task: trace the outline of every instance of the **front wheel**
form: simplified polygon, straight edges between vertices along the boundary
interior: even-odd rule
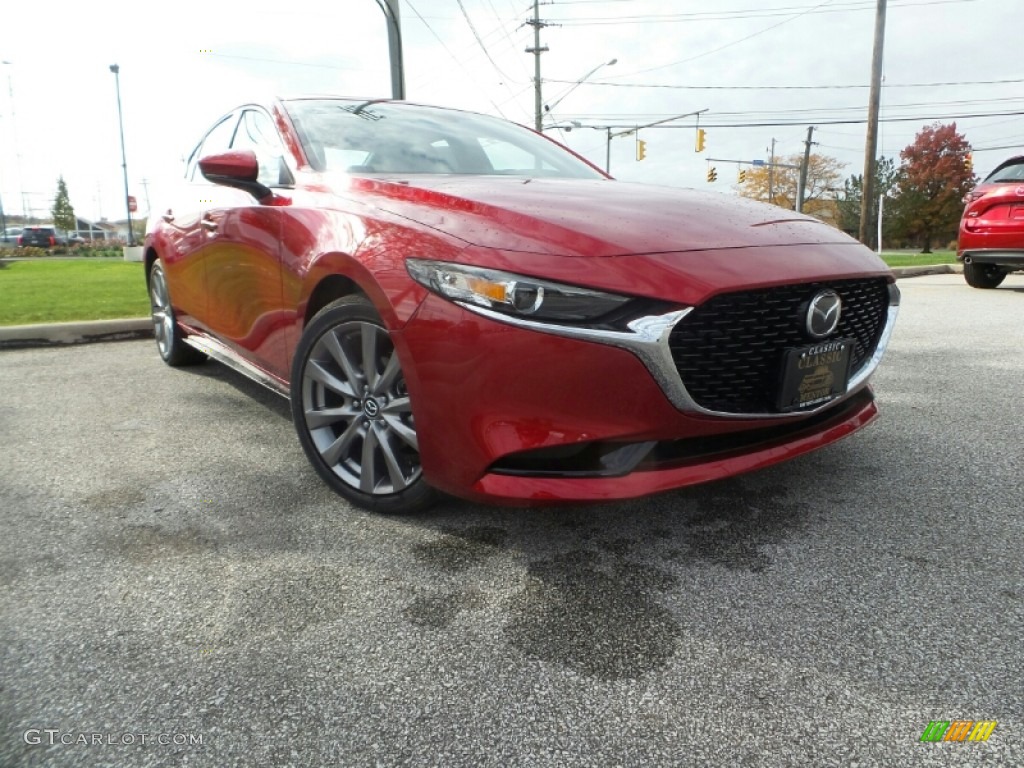
[[[371,303],[361,296],[351,296],[333,302],[318,313],[305,330],[296,349],[290,381],[292,418],[304,451],[318,473],[336,492],[360,507],[383,513],[412,513],[428,507],[434,499],[434,492],[423,480],[416,429],[409,396],[397,354],[389,334]]]
[[[984,289],[992,289],[1001,284],[1006,276],[1007,271],[998,265],[972,262],[964,264],[964,274],[967,284],[972,287]]]

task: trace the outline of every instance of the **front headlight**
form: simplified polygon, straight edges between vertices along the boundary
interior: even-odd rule
[[[406,268],[414,280],[436,293],[453,301],[477,305],[503,313],[538,319],[571,322],[589,321],[603,316],[630,301],[629,297],[527,277],[507,272],[445,262],[407,259]]]

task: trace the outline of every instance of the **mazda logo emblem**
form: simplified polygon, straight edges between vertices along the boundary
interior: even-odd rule
[[[368,398],[364,403],[364,413],[371,418],[376,418],[379,413],[379,404],[374,400]]]
[[[827,337],[835,331],[840,321],[842,302],[840,297],[835,291],[826,290],[818,293],[810,302],[808,309],[805,323],[807,332],[811,338],[820,339]]]

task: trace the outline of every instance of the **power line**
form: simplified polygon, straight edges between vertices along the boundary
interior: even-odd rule
[[[485,55],[497,72],[506,80],[510,79],[501,69],[491,55],[479,34],[469,15],[466,10],[462,0],[457,0],[458,5],[466,22],[478,44]]]
[[[662,84],[630,83],[620,83],[598,80],[585,82],[583,85],[623,88],[637,88],[716,91],[742,90],[746,91],[769,90],[831,90],[866,89],[871,86],[864,84],[804,85],[756,85],[722,86]],[[1024,83],[1024,78],[1004,79],[893,84],[883,84],[883,90],[890,88],[922,88],[1014,84]],[[546,78],[546,82],[567,84],[574,81]]]
[[[475,79],[472,74],[452,52],[440,37],[412,4],[410,0],[406,0],[406,4],[420,20],[431,34],[436,38],[442,47],[463,71],[469,76],[471,81],[476,84]],[[491,104],[502,117],[507,119],[506,115],[494,101],[488,98],[488,100]]]
[[[713,111],[716,118],[730,118],[784,116],[792,116],[801,120],[817,121],[817,115],[829,115],[837,119],[842,117],[842,113],[853,113],[858,114],[864,110],[861,104],[852,106],[820,107],[771,110]],[[892,114],[894,111],[915,108],[941,108],[974,106],[1024,101],[1024,97],[1009,97],[984,100],[946,101],[936,102],[920,102],[891,105],[886,105],[885,110],[891,118],[899,116]],[[561,119],[614,119],[622,114],[577,113],[565,116]],[[640,114],[645,118],[653,116],[663,115],[668,113],[632,113],[631,117]],[[1001,112],[995,114],[1017,114],[1014,112]],[[800,117],[809,114],[810,118]]]
[[[578,17],[559,18],[559,22],[567,26],[590,26],[631,24],[722,21],[728,21],[785,16],[797,13],[801,16],[806,15],[829,14],[855,12],[873,9],[874,3],[864,0],[827,6],[815,6],[808,10],[806,6],[786,6],[771,8],[737,10],[733,11],[723,10],[700,12],[660,14],[640,14],[633,16]],[[966,2],[974,2],[978,0],[918,0],[893,4],[896,8],[950,4]]]
[[[751,128],[802,126],[812,121],[815,126],[830,125],[855,125],[867,123],[867,118],[819,119],[811,119],[804,117],[790,120],[739,122],[701,122],[701,128]],[[1024,116],[1024,111],[985,112],[984,113],[880,117],[878,122],[939,122],[1003,116]],[[610,119],[623,120],[621,125],[606,126],[602,123],[601,128],[607,127],[627,129],[634,127],[638,120],[647,119],[649,115],[627,115],[616,115]],[[693,130],[696,125],[666,125],[668,126],[657,126],[661,129],[682,129]],[[581,125],[582,128],[591,128],[596,126]],[[595,120],[601,116],[594,116]]]
[[[825,1],[806,10],[751,34],[735,40],[718,47],[675,62],[648,68],[623,75],[623,77],[669,68],[713,54],[761,35],[804,16],[814,10],[831,4],[834,0],[823,0]]]
[[[1014,149],[1021,150],[1024,155],[1024,144],[1018,143],[1018,144],[984,147],[971,147],[971,152],[981,152],[999,150]]]

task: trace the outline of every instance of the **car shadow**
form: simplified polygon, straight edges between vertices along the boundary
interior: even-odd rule
[[[234,389],[240,394],[259,404],[268,411],[291,423],[291,414],[289,400],[232,368],[214,361],[208,361],[194,366],[183,366],[175,369],[182,373],[206,379],[221,381]]]

